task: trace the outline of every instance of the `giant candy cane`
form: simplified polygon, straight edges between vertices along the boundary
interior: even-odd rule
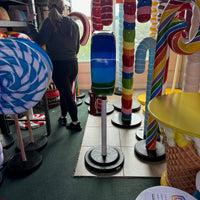
[[[157,42],[155,58],[153,76],[152,81],[151,96],[150,100],[157,96],[161,95],[167,59],[166,53],[169,51],[169,45],[173,51],[180,54],[184,54],[188,55],[200,50],[200,35],[199,24],[197,23],[192,26],[189,32],[189,36],[190,40],[186,38],[187,34],[183,31],[188,29],[187,22],[178,19],[177,16],[186,10],[195,12],[197,7],[193,1],[181,0],[170,0],[165,9],[161,18],[160,23],[158,30]],[[158,126],[156,120],[149,114],[147,132],[146,146],[148,150],[155,150],[156,147],[157,129]],[[198,31],[196,35],[194,30]]]
[[[135,18],[136,4],[135,0],[125,0],[124,3],[124,19],[123,40],[123,53],[122,57],[123,63],[122,72],[123,70],[122,79],[122,121],[126,123],[130,123],[131,119],[132,107],[133,84],[133,74],[134,54],[134,50],[135,30]]]
[[[90,24],[88,19],[86,15],[82,13],[78,12],[72,12],[67,16],[69,16],[73,19],[80,19],[81,23],[82,22],[84,30],[83,29],[83,34],[80,39],[80,44],[83,46],[87,44],[90,34]]]
[[[149,112],[148,113],[147,105],[148,105],[151,93],[151,86],[153,69],[154,63],[154,59],[155,53],[156,43],[155,39],[151,38],[152,37],[147,37],[142,40],[139,45],[136,52],[135,68],[135,72],[139,74],[143,73],[145,69],[145,62],[147,50],[149,50],[149,62],[147,80],[146,97],[145,114],[144,131],[144,135],[146,135],[147,129],[148,116]]]

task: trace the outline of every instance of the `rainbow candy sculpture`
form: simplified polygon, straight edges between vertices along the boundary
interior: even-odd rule
[[[123,50],[122,61],[123,59],[122,76],[122,109],[121,107],[122,113],[122,121],[128,124],[131,122],[132,105],[133,87],[133,74],[134,68],[133,70],[134,58],[134,48],[135,42],[134,44],[135,36],[135,18],[136,4],[135,0],[125,0],[124,3],[124,19],[123,40]]]
[[[200,31],[198,23],[194,23],[195,18],[193,14],[191,22],[191,26],[188,33],[188,22],[178,18],[182,13],[186,11],[194,13],[198,11],[197,6],[194,1],[180,0],[170,0],[165,9],[161,18],[160,23],[158,30],[157,42],[153,74],[151,92],[151,96],[150,100],[157,96],[161,95],[164,80],[165,72],[167,68],[168,64],[168,57],[169,45],[172,50],[179,54],[188,55],[200,50]],[[147,133],[146,146],[148,150],[155,150],[156,147],[157,129],[158,126],[156,121],[153,117],[149,115],[148,122]],[[196,33],[193,31],[196,30]]]
[[[91,44],[91,70],[92,88],[95,95],[100,96],[112,95],[114,91],[115,85],[116,62],[116,55],[115,38],[113,33],[106,31],[102,31],[104,32],[94,32],[92,37]]]
[[[1,93],[0,110],[0,114],[15,114],[23,112],[28,110],[33,107],[39,102],[47,88],[51,80],[52,64],[49,58],[45,52],[40,46],[33,42],[29,40],[21,38],[14,38],[12,39],[4,39],[0,40],[0,89]]]

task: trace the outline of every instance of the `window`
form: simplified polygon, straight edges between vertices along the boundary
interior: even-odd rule
[[[135,48],[135,52],[136,50],[138,45],[145,37],[149,37],[150,31],[150,22],[144,23],[138,23],[136,20],[136,27]],[[116,4],[115,9],[116,14],[115,19],[115,27],[116,45],[116,53],[117,59],[118,61],[118,57],[119,51],[122,51],[121,47],[119,47],[119,28],[124,28],[120,26],[119,25],[119,4]],[[91,38],[91,33],[87,44],[85,46],[81,46],[80,49],[78,56],[79,62],[82,61],[90,61],[90,56]],[[89,0],[85,1],[79,0],[79,1],[83,3],[84,1],[84,10],[87,1],[89,9],[87,9],[82,11],[78,8],[83,7],[77,2],[78,0],[73,0],[72,3],[72,12],[74,11],[78,11],[83,13],[87,15],[90,20],[90,5],[91,0]],[[77,22],[79,24],[80,34],[82,37],[83,30],[83,26],[82,24],[78,19]],[[106,27],[103,29],[107,30],[111,30],[113,29],[113,25]],[[80,5],[79,6],[79,7],[76,6]]]

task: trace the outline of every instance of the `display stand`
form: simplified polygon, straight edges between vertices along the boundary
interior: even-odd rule
[[[4,149],[5,147],[6,149],[13,145],[14,144],[14,140],[11,131],[10,133],[8,122],[6,120],[4,115],[0,114],[0,125],[1,123],[0,127],[1,129],[0,140]]]
[[[3,181],[3,177],[1,171],[0,173],[0,185],[1,185]]]
[[[23,140],[25,150],[28,151],[40,150],[45,147],[48,141],[47,136],[50,136],[51,130],[50,119],[49,115],[48,100],[46,92],[43,97],[44,106],[45,116],[46,126],[47,134],[37,134],[33,135],[32,132],[32,127],[30,126],[30,122],[31,120],[29,116],[29,111],[26,112],[26,116],[28,120],[28,123],[29,137],[24,137]],[[20,146],[18,145],[16,148],[17,152],[18,151],[20,150]]]
[[[123,154],[120,149],[111,146],[107,146],[107,130],[106,123],[107,125],[106,116],[106,97],[103,97],[102,102],[102,112],[101,119],[102,119],[101,123],[102,135],[101,134],[102,141],[102,145],[100,146],[94,147],[88,150],[85,155],[85,165],[88,170],[92,173],[99,175],[105,175],[118,173],[122,168],[124,163],[124,158]]]
[[[85,93],[84,92],[81,92],[75,96],[77,96],[77,98],[84,98],[85,97]]]
[[[141,106],[141,105],[138,101],[134,101],[133,99],[132,106],[132,112],[138,112],[140,110]],[[121,103],[121,99],[116,101],[113,103],[114,108],[118,111],[120,112],[121,110],[121,105],[122,107]]]
[[[26,111],[26,115],[28,127],[29,133],[29,137],[24,138],[23,140],[25,151],[29,151],[40,150],[45,147],[48,141],[46,136],[44,135],[36,134],[38,135],[33,135],[32,132],[32,127],[30,121],[29,111]],[[17,148],[20,149],[19,145]]]
[[[101,107],[99,110],[97,104],[98,104],[97,100],[98,101],[95,95],[92,91],[91,89],[89,92],[89,101],[90,103],[88,108],[88,112],[92,115],[97,116],[101,116]],[[106,114],[110,114],[114,112],[114,107],[111,105],[110,104],[106,104]]]
[[[14,116],[14,117],[18,140],[21,152],[16,154],[7,164],[6,169],[11,173],[20,175],[21,174],[27,174],[32,172],[37,169],[40,165],[42,161],[42,157],[38,152],[34,151],[29,151],[25,153],[24,145],[23,142],[20,129],[18,122],[18,117],[16,113]]]

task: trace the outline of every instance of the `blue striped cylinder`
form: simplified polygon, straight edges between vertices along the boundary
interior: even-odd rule
[[[94,32],[91,42],[91,72],[92,88],[95,95],[105,96],[106,95],[112,95],[114,91],[115,85],[116,62],[116,55],[115,38],[113,32],[103,31],[101,32]]]

